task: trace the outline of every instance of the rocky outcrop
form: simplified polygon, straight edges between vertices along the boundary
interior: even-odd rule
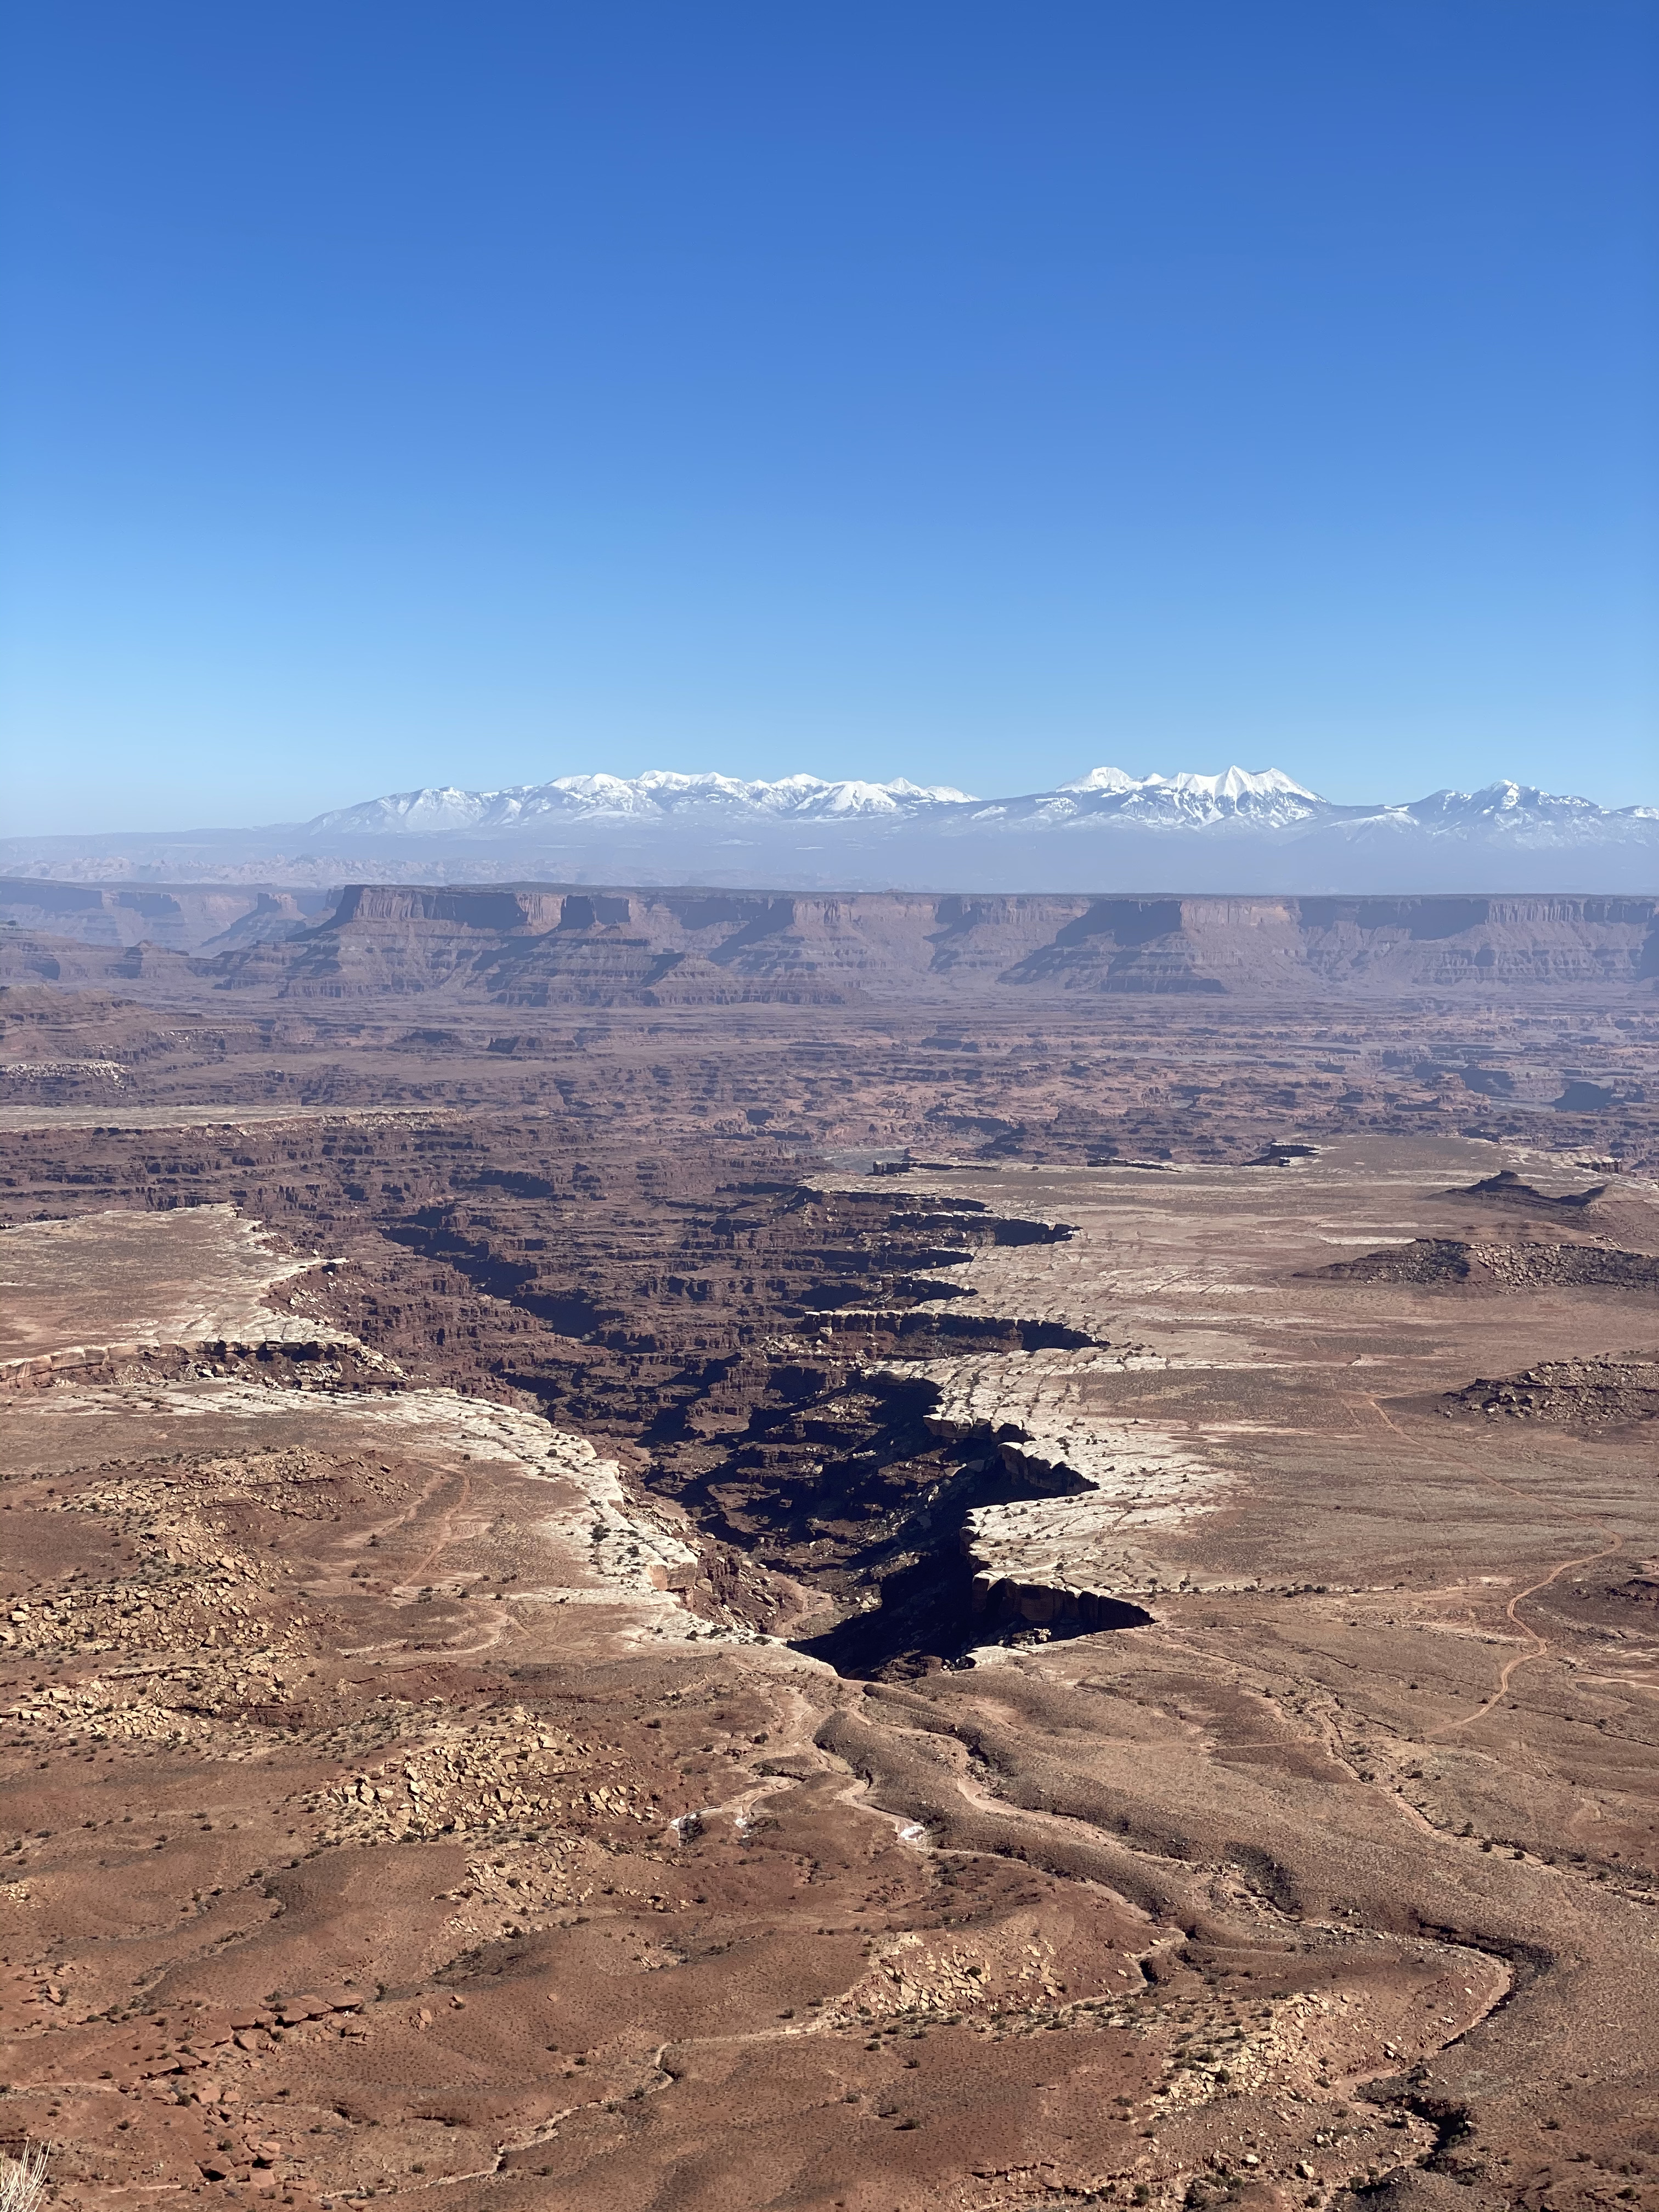
[[[824,1004],[915,994],[1010,1000],[1013,994],[1139,994],[1310,997],[1424,992],[1643,988],[1659,973],[1659,900],[1577,897],[1353,898],[1002,896],[880,893],[810,896],[766,892],[580,889],[551,885],[356,885],[348,888],[325,924],[293,939],[222,954],[210,972],[228,988],[275,982],[288,999],[439,990],[520,1006],[722,1004],[756,1000]]]
[[[0,1392],[178,1373],[270,1374],[295,1383],[341,1381],[365,1374],[393,1381],[402,1370],[318,1311],[313,1298],[295,1286],[334,1263],[275,1251],[260,1227],[221,1203],[159,1212],[125,1208],[0,1229],[0,1261],[14,1297],[11,1319],[0,1326]],[[290,1301],[286,1310],[269,1302],[280,1287]]]
[[[1308,1274],[1310,1279],[1467,1287],[1471,1291],[1534,1290],[1550,1287],[1602,1288],[1641,1291],[1659,1291],[1659,1257],[1593,1243],[1535,1243],[1521,1246],[1437,1239],[1416,1239],[1405,1245],[1382,1249]]]
[[[1517,1375],[1497,1379],[1480,1378],[1442,1399],[1442,1410],[1450,1416],[1474,1415],[1592,1430],[1659,1419],[1659,1362],[1636,1353],[1615,1358],[1540,1363]]]
[[[144,942],[171,951],[217,952],[258,941],[293,935],[327,915],[331,902],[325,891],[211,884],[135,885],[59,882],[0,877],[0,921],[96,945],[128,947]]]

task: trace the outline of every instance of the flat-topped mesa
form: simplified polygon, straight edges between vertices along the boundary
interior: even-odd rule
[[[355,884],[345,886],[335,911],[323,927],[336,930],[357,925],[441,923],[495,933],[557,928],[563,922],[567,901],[565,893],[508,887]],[[592,927],[597,921],[612,924],[632,919],[631,902],[624,894],[580,898],[586,910],[574,926]]]
[[[100,904],[151,898],[40,883],[0,884],[0,919],[17,921],[10,973],[58,975],[64,947],[43,942],[29,968],[22,933],[40,931],[104,944],[124,963],[197,954],[188,975],[239,989],[274,984],[283,996],[358,994],[377,982],[404,994],[444,988],[501,1002],[704,1003],[830,994],[969,995],[1013,1002],[1015,995],[1175,994],[1380,997],[1450,988],[1468,995],[1564,989],[1647,995],[1659,973],[1659,898],[1571,895],[1348,896],[1234,894],[812,890],[518,880],[428,884],[349,881],[325,919],[270,893],[230,902],[222,889],[173,887],[154,925],[173,952],[126,945],[148,918]],[[108,972],[131,981],[141,969],[124,964]]]
[[[1659,900],[1588,896],[1338,897],[750,890],[524,883],[464,885],[353,883],[327,921],[285,941],[225,952],[212,969],[231,988],[275,982],[284,996],[357,994],[378,984],[405,993],[442,988],[501,1003],[679,1004],[903,995],[915,991],[999,1000],[1060,994],[1383,995],[1449,988],[1474,993],[1547,989],[1640,990],[1659,969]]]
[[[315,1310],[273,1307],[270,1295],[317,1272],[319,1281],[340,1263],[322,1256],[276,1251],[262,1225],[222,1203],[155,1210],[117,1209],[0,1229],[0,1261],[15,1296],[0,1330],[0,1393],[39,1389],[68,1375],[82,1382],[145,1372],[215,1372],[227,1362],[239,1372],[251,1366],[299,1381],[369,1374],[386,1382],[402,1376],[398,1365]]]

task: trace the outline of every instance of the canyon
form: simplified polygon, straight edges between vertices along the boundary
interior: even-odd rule
[[[146,993],[269,990],[287,1000],[385,993],[461,995],[501,1005],[653,1006],[751,1001],[1047,998],[1072,993],[1390,996],[1426,989],[1650,989],[1659,975],[1659,898],[1555,895],[1380,897],[981,896],[880,893],[830,895],[509,884],[487,887],[354,884],[325,896],[199,884],[137,890],[0,878],[0,980],[145,981]]]
[[[1024,2212],[1076,2203],[1541,2212],[1659,2203],[1653,1942],[1659,1860],[1654,1696],[1659,1680],[1659,903],[1646,896],[1024,897],[374,881],[290,913],[223,888],[21,885],[0,939],[0,2144],[50,2143],[52,2189],[71,2212],[183,2192],[225,2204],[403,2202],[692,2212]]]

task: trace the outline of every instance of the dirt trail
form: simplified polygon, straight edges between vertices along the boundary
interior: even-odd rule
[[[1431,1738],[1474,1724],[1498,1705],[1508,1692],[1512,1677],[1520,1668],[1547,1655],[1551,1647],[1547,1640],[1519,1618],[1516,1608],[1522,1602],[1553,1583],[1560,1576],[1576,1567],[1591,1565],[1623,1548],[1624,1538],[1617,1536],[1595,1552],[1565,1559],[1538,1581],[1514,1595],[1505,1607],[1505,1615],[1513,1626],[1531,1640],[1534,1649],[1517,1655],[1503,1663],[1494,1692],[1479,1707],[1461,1719],[1444,1723],[1427,1732]]]
[[[421,1578],[452,1542],[455,1520],[470,1502],[471,1494],[471,1478],[463,1473],[459,1477],[460,1491],[454,1502],[444,1510],[438,1525],[441,1532],[422,1558],[410,1572],[404,1585],[417,1589],[422,1586]],[[421,1505],[424,1507],[429,1491],[422,1495]]]

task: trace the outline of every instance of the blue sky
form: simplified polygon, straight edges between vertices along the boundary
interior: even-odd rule
[[[950,780],[984,793],[1037,789],[1103,761],[1136,770],[1277,765],[1338,799],[1397,798],[1508,775],[1614,803],[1659,799],[1655,635],[1658,14],[1649,0],[842,1],[836,7],[356,0],[227,8],[218,0],[57,0],[12,14],[6,65],[3,613],[9,830],[83,830],[286,819],[392,787],[659,767]]]

